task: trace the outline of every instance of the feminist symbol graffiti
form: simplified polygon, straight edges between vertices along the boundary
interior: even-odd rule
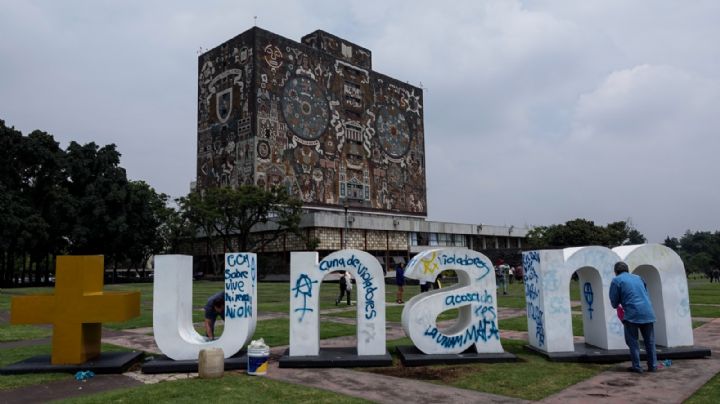
[[[589,319],[593,320],[592,319],[592,314],[594,310],[592,307],[594,295],[591,283],[587,282],[586,281],[583,288],[583,292],[585,300],[588,305],[588,309]]]
[[[298,311],[302,313],[298,321],[302,322],[306,312],[312,312],[314,309],[307,307],[307,298],[312,296],[313,284],[319,281],[312,281],[307,274],[301,274],[298,278],[296,282],[296,286],[291,290],[295,292],[294,298],[297,298],[299,294],[303,296],[303,307],[296,308],[295,311]]]

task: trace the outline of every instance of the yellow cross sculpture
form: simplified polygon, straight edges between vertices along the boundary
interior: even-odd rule
[[[101,322],[117,322],[127,320],[140,315],[140,292],[103,292],[104,256],[58,256],[56,263],[56,281],[55,294],[44,294],[12,297],[10,324],[34,324],[51,323],[53,328],[51,364],[55,365],[66,364],[82,364],[100,355],[101,329]]]

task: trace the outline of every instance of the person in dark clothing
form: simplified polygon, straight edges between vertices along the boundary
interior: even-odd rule
[[[220,316],[224,321],[225,313],[224,314],[225,306],[225,291],[220,291],[211,296],[204,307],[205,327],[206,335],[210,340],[215,339],[214,328],[217,317]]]
[[[404,287],[405,283],[404,268],[400,262],[396,267],[396,275],[397,295],[396,302],[400,304],[404,303],[403,299]]]
[[[340,291],[339,295],[336,300],[336,307],[340,302],[342,300],[344,295],[346,295],[347,305],[351,305],[351,299],[352,281],[349,272],[345,271],[342,271],[342,275],[339,280],[339,285]]]

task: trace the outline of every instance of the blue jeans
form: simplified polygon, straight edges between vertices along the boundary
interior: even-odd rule
[[[640,353],[638,339],[638,330],[642,334],[646,351],[648,370],[652,370],[656,369],[657,365],[654,330],[654,323],[637,324],[626,321],[623,321],[625,340],[630,350],[631,359],[633,368],[637,369],[641,369],[640,362]]]

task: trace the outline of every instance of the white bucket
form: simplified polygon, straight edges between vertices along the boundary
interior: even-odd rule
[[[223,376],[224,372],[224,354],[222,348],[207,348],[205,349],[201,349],[199,353],[198,368],[199,378],[219,378]]]
[[[263,339],[253,341],[248,345],[247,354],[248,361],[247,366],[247,374],[252,375],[266,375],[267,371],[268,363],[270,352],[270,348],[265,344]]]

